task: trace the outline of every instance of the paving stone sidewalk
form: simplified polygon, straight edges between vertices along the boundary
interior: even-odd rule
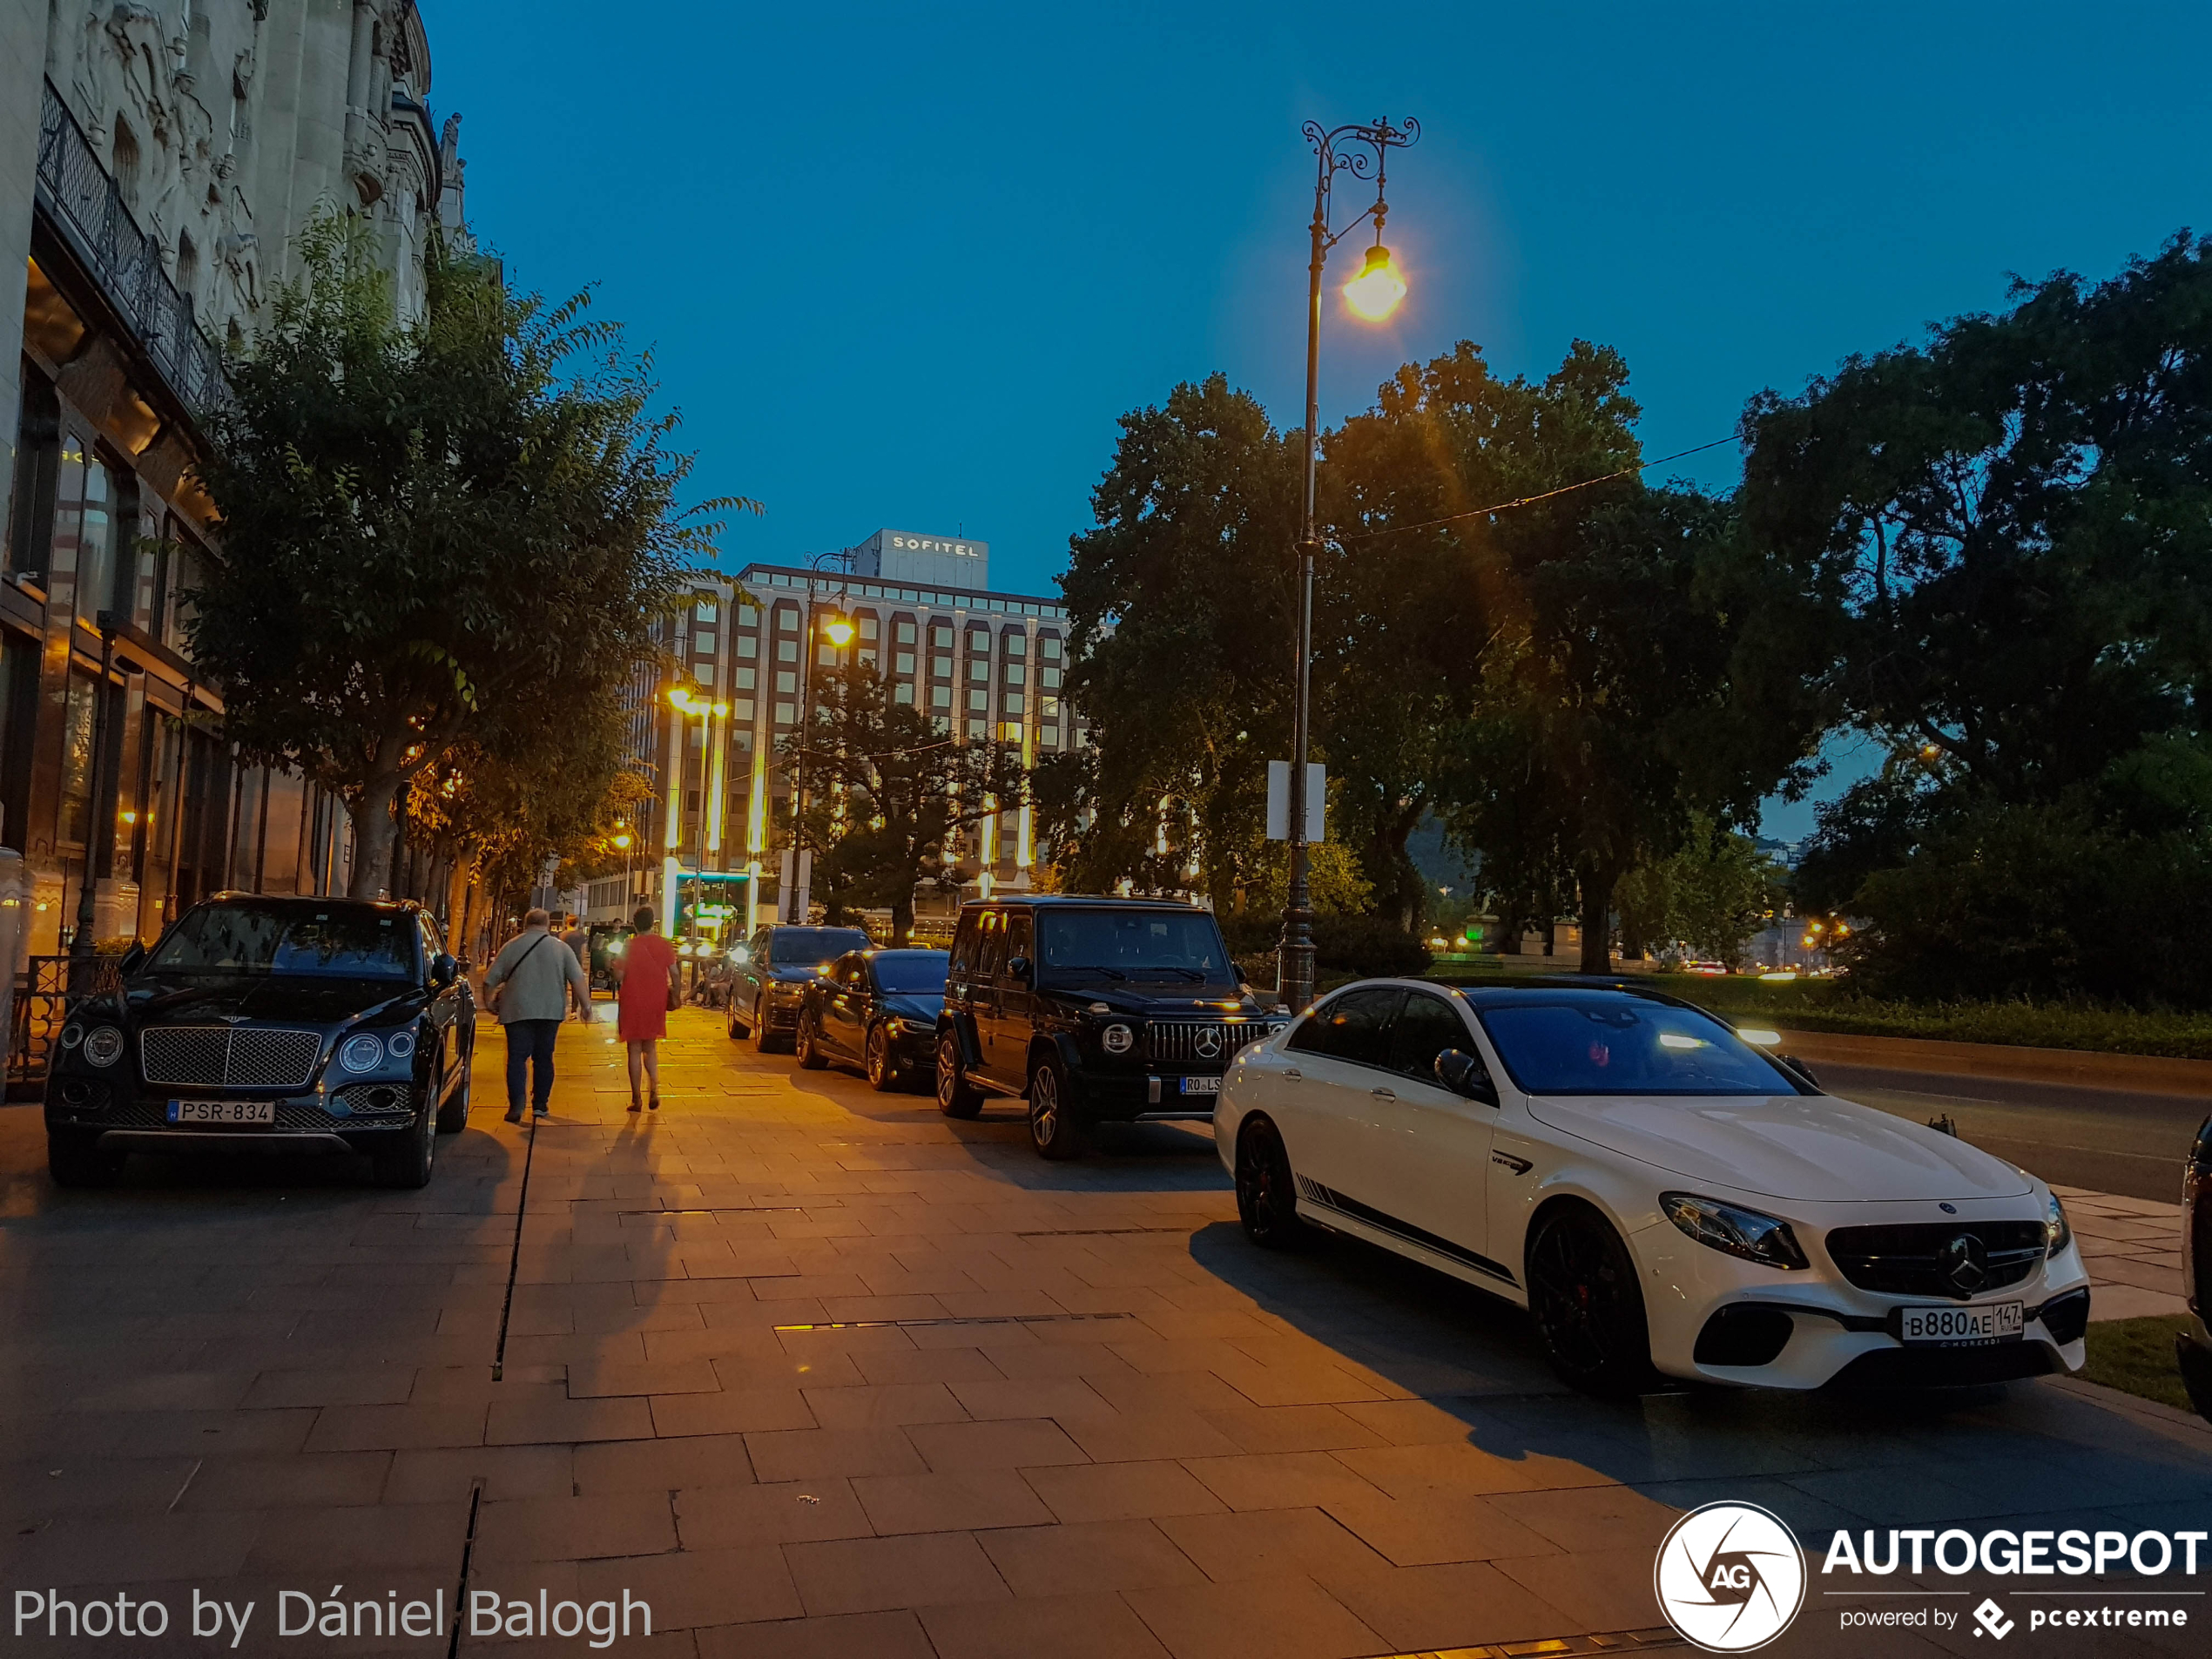
[[[59,1194],[44,1179],[36,1109],[0,1111],[2,1588],[159,1597],[180,1620],[195,1592],[260,1609],[239,1652],[443,1652],[443,1642],[274,1639],[278,1593],[453,1599],[467,1550],[470,1588],[534,1601],[644,1598],[656,1633],[614,1652],[700,1658],[1338,1659],[1454,1649],[1568,1653],[1671,1649],[1650,1591],[1654,1547],[1683,1507],[1736,1497],[1776,1509],[1811,1543],[1838,1526],[2205,1526],[2212,1431],[2068,1383],[1935,1399],[1676,1393],[1608,1406],[1562,1393],[1534,1353],[1521,1316],[1456,1283],[1345,1242],[1273,1257],[1244,1240],[1205,1125],[1147,1125],[1104,1135],[1098,1155],[1072,1165],[1039,1163],[1008,1105],[954,1123],[930,1102],[731,1044],[712,1015],[673,1015],[660,1112],[631,1116],[608,1028],[565,1028],[554,1116],[534,1135],[499,1121],[500,1037],[483,1027],[475,1115],[421,1194],[368,1190],[354,1171],[293,1162],[258,1170],[139,1160],[115,1191]],[[1979,1652],[1962,1636],[1844,1641],[1820,1603],[1771,1652]],[[583,1641],[462,1639],[463,1653],[583,1653]],[[43,1639],[30,1652],[117,1651]]]

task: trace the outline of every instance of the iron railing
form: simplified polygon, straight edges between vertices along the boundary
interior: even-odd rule
[[[73,958],[62,954],[30,956],[26,973],[17,977],[5,1073],[10,1081],[34,1082],[45,1076],[52,1047],[72,1002],[114,992],[120,986],[120,956],[102,954],[76,967],[82,990],[71,990]]]
[[[119,187],[50,81],[44,84],[36,173],[37,198],[175,395],[192,414],[204,415],[230,401],[219,349],[196,321],[192,298],[178,290],[163,266],[160,246],[140,228],[124,202]]]

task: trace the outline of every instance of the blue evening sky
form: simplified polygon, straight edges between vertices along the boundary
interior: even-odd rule
[[[2212,9],[2174,4],[1579,5],[1207,3],[622,8],[540,0],[525,8],[427,0],[437,112],[462,111],[472,221],[520,283],[556,294],[597,282],[598,311],[651,347],[698,462],[699,493],[755,496],[766,514],[734,523],[723,545],[729,566],[845,547],[882,526],[988,539],[996,587],[1049,593],[1125,412],[1218,368],[1286,426],[1301,417],[1305,231],[1313,170],[1299,123],[1418,116],[1422,142],[1393,159],[1390,234],[1413,285],[1399,316],[1379,329],[1326,312],[1321,388],[1325,422],[1366,408],[1393,368],[1471,338],[1505,371],[1541,374],[1579,335],[1627,354],[1652,456],[1728,435],[1746,397],[1767,385],[1792,392],[1845,354],[1912,338],[1927,320],[2002,304],[2010,273],[2106,273],[2208,214]],[[1727,447],[1659,472],[1728,485],[1736,454]],[[1804,808],[1770,813],[1769,831],[1794,838],[1811,822]]]

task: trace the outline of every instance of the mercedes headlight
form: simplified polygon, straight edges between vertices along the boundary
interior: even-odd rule
[[[1669,1192],[1660,1195],[1660,1205],[1672,1224],[1686,1236],[1703,1244],[1742,1258],[1786,1270],[1802,1270],[1810,1264],[1787,1223],[1763,1213],[1689,1193]]]
[[[84,1058],[93,1065],[105,1068],[111,1065],[121,1057],[125,1046],[124,1034],[115,1027],[103,1025],[91,1028],[84,1036],[82,1049]]]
[[[347,1038],[341,1047],[339,1056],[341,1064],[346,1070],[357,1073],[370,1071],[381,1062],[385,1051],[384,1043],[375,1035],[364,1033]]]
[[[1127,1055],[1134,1046],[1134,1033],[1130,1026],[1121,1023],[1115,1023],[1105,1026],[1101,1034],[1101,1044],[1106,1053],[1116,1055]]]
[[[2055,1192],[2047,1196],[2046,1232],[2047,1236],[2047,1254],[2054,1255],[2064,1249],[2071,1241],[2070,1224],[2061,1203]]]

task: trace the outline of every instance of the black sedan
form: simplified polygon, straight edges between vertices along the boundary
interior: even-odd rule
[[[870,942],[865,931],[856,927],[772,925],[762,927],[730,954],[732,976],[728,991],[728,1033],[733,1041],[748,1029],[762,1054],[780,1047],[787,1036],[795,1036],[799,1011],[806,986],[827,972],[833,962],[847,952],[866,949]]]
[[[928,1070],[948,972],[948,953],[927,949],[870,949],[848,952],[804,988],[795,1040],[799,1064],[813,1070],[835,1062],[860,1064],[874,1089],[886,1092]]]
[[[461,966],[444,949],[434,921],[414,904],[224,894],[187,910],[150,952],[135,946],[122,960],[118,990],[75,1005],[60,1035],[44,1096],[50,1172],[62,1186],[111,1184],[132,1152],[314,1152],[369,1155],[379,1185],[419,1189],[430,1180],[436,1134],[459,1132],[468,1113],[475,1028],[475,998]]]
[[[2208,1302],[2212,1299],[2212,1117],[2201,1127],[2184,1173],[2182,1251],[2185,1294],[2191,1318],[2190,1325],[2177,1338],[2179,1366],[2189,1397],[2202,1415],[2212,1421],[2212,1330],[2208,1329]]]

